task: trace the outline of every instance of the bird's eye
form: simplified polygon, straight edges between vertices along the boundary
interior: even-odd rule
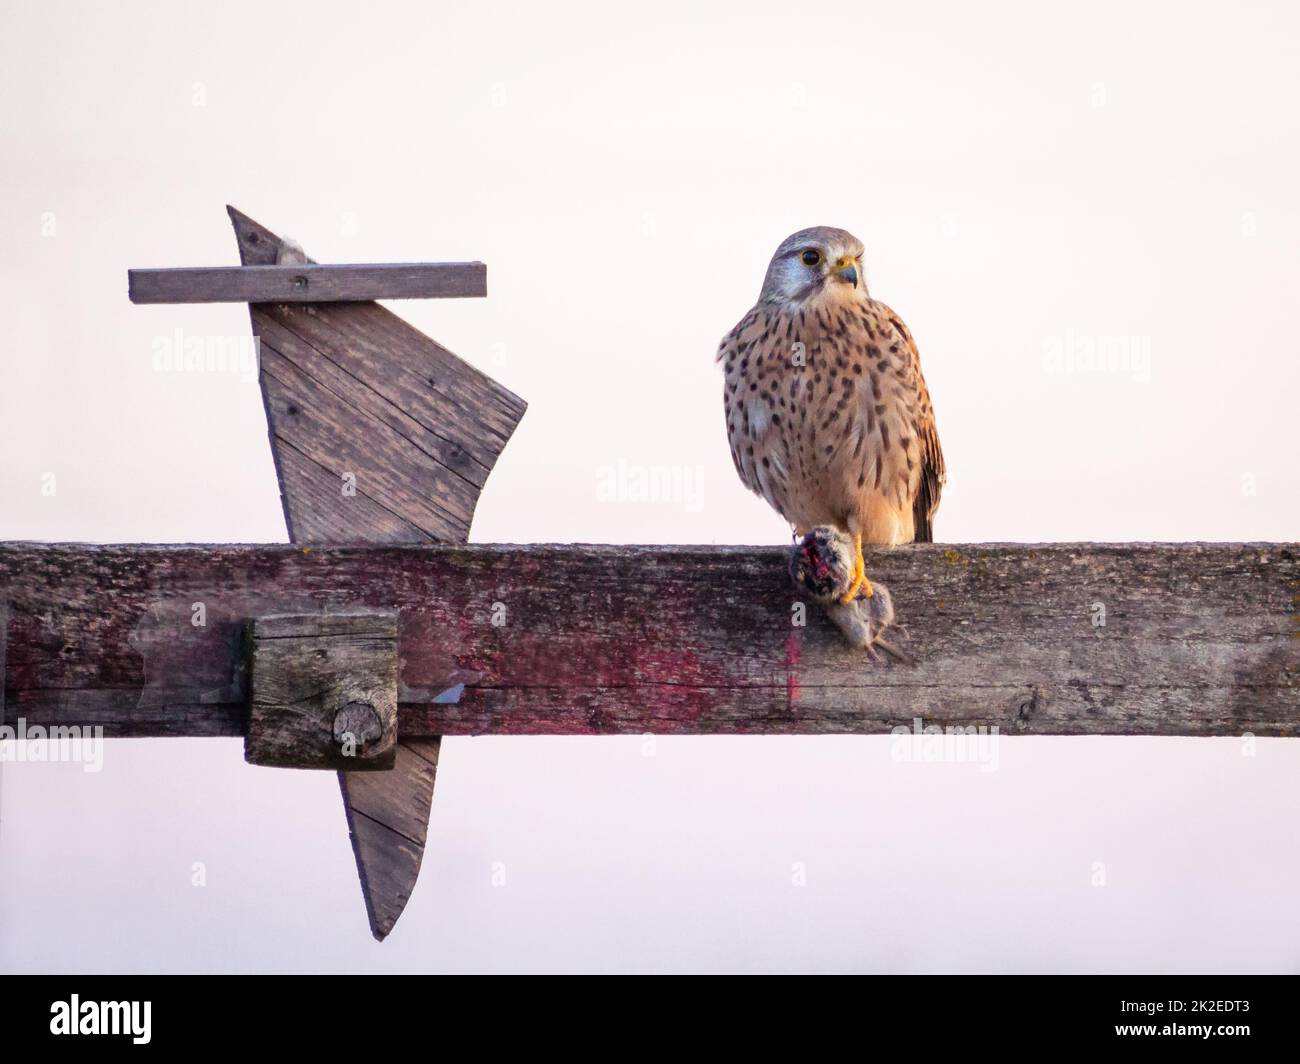
[[[811,267],[819,264],[821,260],[821,256],[820,252],[814,249],[806,249],[801,254],[801,259],[803,263]]]

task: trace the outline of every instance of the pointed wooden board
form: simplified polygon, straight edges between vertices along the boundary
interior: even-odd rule
[[[523,401],[384,308],[372,302],[304,304],[250,304],[252,327],[260,342],[260,379],[272,449],[290,541],[297,543],[466,542],[479,491],[527,407]],[[423,855],[440,743],[440,738],[402,740],[392,771],[338,774],[371,931],[380,941],[392,930],[416,883]],[[275,264],[283,244],[281,237],[229,206],[243,266]]]

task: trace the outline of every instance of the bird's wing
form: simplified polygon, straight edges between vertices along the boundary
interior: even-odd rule
[[[780,419],[774,398],[767,389],[760,391],[756,384],[756,375],[774,340],[768,319],[756,307],[721,341],[717,358],[724,366],[724,399],[729,443],[734,465],[743,483],[781,513],[787,515],[787,483],[788,471],[775,427]]]
[[[905,349],[909,354],[917,385],[917,439],[920,450],[921,467],[919,484],[913,505],[915,535],[914,542],[933,542],[933,517],[939,505],[942,487],[946,480],[946,471],[929,393],[921,371],[919,353],[910,331],[896,312],[881,303],[881,308],[905,344]]]

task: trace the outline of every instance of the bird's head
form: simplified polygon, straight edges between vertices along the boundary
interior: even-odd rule
[[[799,231],[786,238],[777,249],[769,265],[760,297],[761,302],[798,305],[835,300],[858,300],[866,297],[866,287],[862,269],[863,243],[843,229],[820,226]]]

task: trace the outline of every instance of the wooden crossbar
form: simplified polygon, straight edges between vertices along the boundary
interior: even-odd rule
[[[898,637],[917,664],[873,660],[847,646],[814,603],[802,603],[787,579],[782,548],[567,546],[101,546],[0,544],[0,602],[7,606],[6,723],[99,725],[114,736],[235,735],[243,733],[246,690],[240,634],[248,618],[267,613],[390,607],[399,610],[399,735],[679,733],[874,733],[922,721],[943,726],[995,726],[1009,734],[1144,735],[1300,735],[1299,646],[1295,631],[1296,549],[1288,544],[922,545],[868,553],[869,572],[892,588],[906,632]]]
[[[131,301],[137,304],[216,303],[223,302],[269,303],[337,302],[486,296],[486,266],[480,262],[449,263],[325,264],[262,265],[128,270],[128,290]]]

